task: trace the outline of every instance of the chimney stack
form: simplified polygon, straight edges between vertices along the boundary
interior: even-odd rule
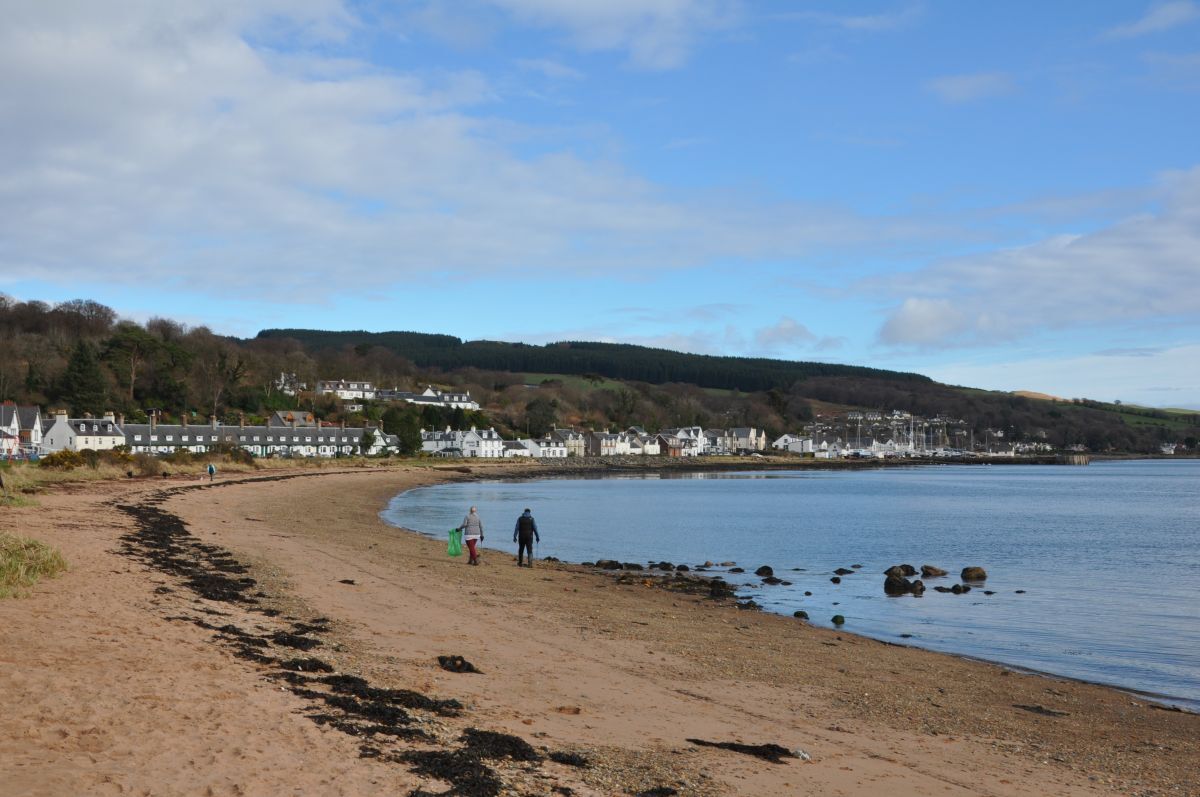
[[[122,413],[116,415],[116,425],[123,427],[125,424],[125,415]]]
[[[189,412],[185,410],[181,412],[180,419],[182,428],[187,428],[189,424]]]
[[[210,426],[212,429],[216,429],[218,425],[218,420],[216,414],[212,414],[210,417]]]
[[[110,423],[115,423],[115,417],[113,411],[106,411],[103,416],[103,420]]]
[[[245,416],[244,412],[239,412],[239,428],[244,430],[245,426]]]
[[[158,410],[151,410],[149,414],[149,420],[150,432],[153,433],[155,432],[157,424],[157,418]]]

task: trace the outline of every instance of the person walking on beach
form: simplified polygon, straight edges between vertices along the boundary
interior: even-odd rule
[[[517,520],[514,529],[513,541],[518,543],[518,566],[533,567],[533,545],[534,541],[540,542],[540,537],[535,520],[532,515],[530,509],[526,508],[521,516]],[[522,564],[523,555],[528,551],[528,565]]]
[[[216,471],[216,467],[213,463],[209,463],[207,467],[207,473],[211,482],[214,481]]]
[[[461,526],[463,537],[469,551],[468,565],[478,565],[478,558],[477,545],[482,542],[484,538],[482,522],[475,506],[471,506]]]

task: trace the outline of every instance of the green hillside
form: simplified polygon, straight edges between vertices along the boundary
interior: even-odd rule
[[[726,357],[691,354],[627,344],[570,341],[551,343],[540,346],[494,341],[463,341],[452,336],[405,332],[338,332],[298,329],[271,329],[260,332],[257,339],[294,339],[311,351],[357,347],[382,347],[413,362],[419,368],[435,367],[450,370],[467,367],[518,373],[552,373],[581,376],[590,375],[655,384],[688,383],[705,388],[752,391],[789,388],[797,382],[816,377],[854,377],[908,383],[930,384],[931,380],[923,375],[862,367],[811,362],[798,362],[759,358]]]

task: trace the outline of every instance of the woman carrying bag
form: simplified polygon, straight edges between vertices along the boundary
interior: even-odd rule
[[[478,565],[477,545],[484,539],[482,522],[477,513],[477,508],[472,505],[461,526],[463,537],[469,552],[469,565]]]

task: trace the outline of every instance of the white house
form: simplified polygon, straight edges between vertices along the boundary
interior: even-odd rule
[[[505,456],[504,442],[494,429],[479,430],[473,427],[468,431],[451,430],[448,426],[443,432],[429,432],[421,429],[422,451],[439,456],[456,456],[486,458],[501,458]]]
[[[42,453],[43,422],[39,406],[20,406],[10,402],[4,402],[0,407],[0,434],[6,435],[0,449],[7,457],[26,456]]]
[[[65,409],[56,412],[43,434],[43,449],[48,453],[63,450],[81,451],[86,449],[97,450],[110,450],[125,443],[125,434],[112,412],[106,413],[101,419],[89,418],[69,418]]]
[[[374,400],[376,396],[376,390],[372,383],[368,381],[340,380],[322,380],[317,382],[317,392],[321,394],[335,394],[342,399],[355,399]]]
[[[376,392],[375,397],[380,400],[393,401],[403,401],[423,406],[433,406],[453,409],[458,408],[475,411],[480,409],[479,404],[471,398],[469,392],[444,392],[430,385],[423,391],[419,393],[400,391],[394,388],[390,390],[382,389]]]
[[[562,442],[566,448],[567,455],[576,457],[585,455],[587,446],[584,434],[571,429],[554,429],[549,436]]]
[[[527,445],[532,444],[536,446],[535,455],[540,458],[560,459],[568,457],[568,451],[565,443],[555,438],[549,436],[536,440],[530,440],[524,441]]]
[[[535,456],[534,449],[528,444],[534,441],[514,440],[516,441],[503,441],[503,457],[508,458],[531,458]]]
[[[814,452],[814,442],[812,438],[788,433],[783,435],[772,444],[772,448],[783,451],[802,454]]]

